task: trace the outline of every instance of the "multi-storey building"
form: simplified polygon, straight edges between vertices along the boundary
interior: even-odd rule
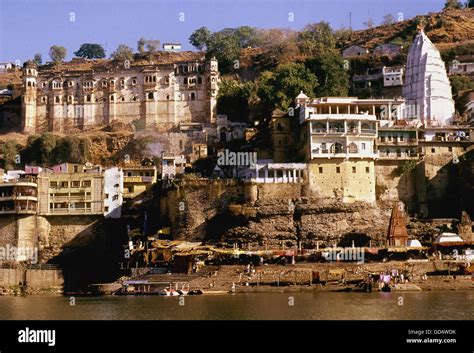
[[[426,127],[419,132],[419,141],[421,153],[424,156],[450,154],[454,159],[464,153],[473,145],[474,139],[474,128],[467,126],[447,126],[443,127]]]
[[[397,125],[380,127],[378,130],[377,147],[379,160],[414,160],[418,159],[418,130],[415,126]]]
[[[37,214],[38,196],[37,184],[35,176],[27,175],[21,175],[20,178],[4,183],[0,183],[0,214]]]
[[[107,218],[120,218],[123,201],[123,171],[117,167],[107,169],[103,172],[104,178],[104,216]]]
[[[375,146],[378,125],[376,113],[376,109],[388,102],[371,100],[359,100],[355,98],[332,98],[310,99],[301,94],[297,98],[297,102],[300,106],[300,122],[303,126],[306,143],[304,149],[308,165],[308,176],[310,190],[322,197],[333,197],[340,198],[344,202],[363,201],[374,202],[376,198],[375,191],[375,184],[374,161],[378,156]],[[395,100],[389,103],[395,104]]]
[[[213,59],[206,61],[193,53],[188,53],[189,60],[176,59],[160,60],[156,63],[115,65],[109,61],[85,61],[79,58],[75,67],[73,62],[64,64],[58,68],[46,66],[38,67],[30,62],[24,64],[23,71],[22,127],[25,132],[32,133],[43,131],[62,131],[72,128],[86,129],[91,127],[109,123],[116,120],[127,123],[140,120],[146,128],[160,128],[167,129],[182,122],[196,122],[212,124],[216,122],[216,106],[219,78],[217,61]],[[162,53],[171,56],[185,53]]]
[[[95,173],[79,172],[77,173],[43,173],[38,176],[38,202],[39,208],[38,213],[44,215],[98,215],[104,213],[104,199],[103,176],[101,173]]]
[[[183,174],[185,169],[186,161],[185,157],[182,155],[174,155],[173,153],[169,153],[163,152],[161,160],[161,179],[174,179],[178,175]]]
[[[139,195],[147,190],[152,185],[157,182],[157,170],[155,166],[127,166],[123,168],[123,199],[131,199]]]
[[[383,66],[382,71],[384,83],[383,82],[384,87],[400,86],[403,85],[404,66],[393,67],[389,67]]]

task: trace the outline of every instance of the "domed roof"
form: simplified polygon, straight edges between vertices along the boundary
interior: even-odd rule
[[[454,114],[454,102],[452,98],[451,87],[446,71],[445,63],[443,61],[438,50],[423,31],[420,31],[414,40],[409,50],[407,61],[405,81],[403,89],[403,94],[406,99],[406,104],[416,106],[418,110],[417,117],[423,122],[437,121],[441,125],[447,124]]]
[[[300,91],[299,95],[295,98],[298,99],[308,99],[308,96],[303,93],[303,91]]]
[[[449,233],[445,232],[437,236],[434,242],[439,243],[459,242],[463,242],[463,239],[456,234],[454,233]]]

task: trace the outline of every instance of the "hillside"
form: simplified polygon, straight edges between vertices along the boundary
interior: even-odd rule
[[[417,32],[418,23],[421,23],[424,27],[425,32],[430,39],[440,50],[445,48],[462,44],[474,43],[474,9],[464,9],[460,10],[454,10],[431,13],[389,25],[376,27],[369,29],[354,31],[348,40],[342,40],[339,46],[344,47],[352,45],[359,45],[371,49],[378,45],[390,42],[410,44]]]

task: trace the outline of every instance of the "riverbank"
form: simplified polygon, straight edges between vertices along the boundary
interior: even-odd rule
[[[474,290],[474,282],[471,275],[463,274],[456,264],[449,262],[433,261],[417,262],[395,261],[389,262],[356,264],[340,263],[299,263],[292,265],[265,265],[252,268],[240,265],[205,266],[196,274],[147,274],[132,278],[153,283],[177,283],[188,282],[190,290],[234,292],[239,293],[262,292],[287,292],[310,291],[339,292],[348,291],[363,291],[360,286],[370,276],[376,279],[373,283],[372,290],[378,291],[380,286],[378,278],[382,275],[389,276],[388,283],[393,291],[423,291],[456,290]]]
[[[233,291],[237,293],[290,292],[298,292],[315,291],[328,292],[361,291],[357,286],[365,281],[368,275],[387,274],[394,273],[398,275],[391,278],[390,285],[394,291],[439,291],[470,290],[474,289],[474,281],[471,275],[460,273],[458,264],[451,261],[426,261],[422,262],[392,261],[357,264],[337,262],[327,263],[297,263],[293,265],[264,265],[251,268],[241,265],[204,266],[197,274],[159,274],[149,273],[134,277],[123,277],[113,285],[120,287],[124,280],[139,280],[154,283],[160,282],[165,283],[188,282],[190,290],[199,290],[206,292],[229,293]],[[32,287],[16,285],[0,285],[0,295],[8,296],[29,295],[34,296],[71,295],[78,296],[95,294],[93,290],[70,293],[63,293],[63,288],[59,286]],[[373,287],[374,292],[379,290],[379,283],[375,281]],[[400,274],[404,275],[402,280]]]

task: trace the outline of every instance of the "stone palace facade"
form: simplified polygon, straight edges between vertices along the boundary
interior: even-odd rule
[[[67,131],[73,127],[83,130],[117,121],[129,123],[139,120],[143,128],[168,129],[181,123],[193,122],[211,124],[216,122],[216,106],[219,80],[218,63],[215,59],[208,60],[197,58],[193,60],[155,63],[114,65],[109,61],[69,68],[39,67],[30,62],[24,64],[23,73],[22,130],[27,133],[36,133],[46,131]]]

